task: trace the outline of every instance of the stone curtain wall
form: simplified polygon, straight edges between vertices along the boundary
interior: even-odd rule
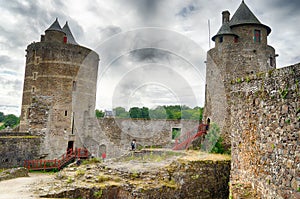
[[[231,133],[232,139],[232,158],[231,183],[233,187],[243,187],[242,185],[251,186],[257,197],[266,198],[300,198],[300,192],[298,192],[300,185],[300,145],[299,141],[300,133],[300,63],[292,66],[280,69],[263,72],[253,75],[233,80],[229,86],[231,89],[231,115],[232,129]],[[233,193],[234,198],[241,197]]]
[[[172,128],[181,128],[181,135],[191,130],[199,125],[199,121],[195,120],[155,120],[133,119],[126,119],[108,118],[98,119],[101,129],[109,139],[113,143],[122,149],[127,150],[129,149],[132,139],[136,139],[138,145],[147,146],[155,145],[159,145],[163,147],[172,147]]]
[[[35,159],[39,159],[40,143],[40,137],[36,136],[27,135],[23,133],[17,134],[19,133],[11,133],[11,135],[8,134],[10,133],[1,133],[0,136],[0,168],[10,168],[24,165],[24,160]]]

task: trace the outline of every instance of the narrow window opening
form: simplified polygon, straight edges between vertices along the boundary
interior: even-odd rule
[[[270,62],[270,66],[273,67],[273,57],[270,57],[270,61],[269,59]]]
[[[32,86],[32,92],[33,94],[36,90],[34,86]]]
[[[73,81],[73,83],[72,90],[75,91],[76,91],[76,81]]]
[[[172,128],[172,138],[173,140],[179,137],[181,133],[181,128]]]
[[[33,75],[33,80],[36,80],[37,78],[37,72],[34,72]]]
[[[68,114],[67,110],[65,110],[65,116],[69,115]]]
[[[236,35],[234,38],[234,43],[238,43],[238,37]]]
[[[223,41],[223,37],[221,37],[223,36],[219,37],[219,43],[222,43]]]
[[[261,31],[259,30],[254,30],[254,42],[259,43],[261,42]]]

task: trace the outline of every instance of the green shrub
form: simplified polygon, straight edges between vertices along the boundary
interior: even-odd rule
[[[99,191],[95,192],[94,191],[94,196],[97,198],[101,198],[103,193],[102,192],[101,188]]]
[[[231,153],[230,150],[225,150],[224,146],[223,145],[223,139],[220,134],[220,129],[217,124],[213,123],[211,123],[207,135],[206,135],[203,143],[201,143],[201,150],[208,152],[215,153],[225,154],[229,154]]]

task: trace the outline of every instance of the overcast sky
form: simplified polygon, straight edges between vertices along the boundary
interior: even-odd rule
[[[240,4],[241,0],[120,0],[99,1],[63,0],[59,1],[45,0],[36,1],[16,0],[0,0],[0,112],[19,115],[22,98],[23,80],[25,68],[25,50],[28,44],[34,41],[39,41],[41,35],[53,22],[57,16],[62,27],[67,20],[75,38],[79,44],[95,50],[99,53],[100,57],[96,108],[104,110],[117,106],[122,106],[128,108],[134,106],[147,106],[151,108],[161,104],[176,104],[187,105],[191,107],[204,105],[205,60],[206,52],[209,48],[209,41],[208,20],[210,20],[211,37],[217,32],[221,25],[221,12],[228,9],[232,16]],[[248,6],[262,23],[271,27],[272,31],[268,39],[269,45],[273,46],[279,56],[277,60],[277,67],[287,66],[300,62],[300,55],[299,51],[300,43],[300,11],[300,0],[244,0]],[[211,42],[211,48],[215,44]]]

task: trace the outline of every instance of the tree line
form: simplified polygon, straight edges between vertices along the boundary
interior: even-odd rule
[[[133,107],[128,110],[130,111],[128,111],[123,107],[117,107],[113,109],[114,117],[117,118],[129,118],[150,119],[171,119],[175,120],[179,119],[198,120],[202,121],[203,108],[198,106],[193,108],[191,108],[185,105],[182,106],[178,105],[171,105],[167,106],[165,105],[163,106],[157,106],[157,107],[153,109],[149,109],[148,107]],[[104,117],[105,113],[104,111],[96,109],[96,118],[100,118]]]
[[[14,115],[15,114],[10,114],[6,115],[2,112],[0,112],[0,130],[7,128],[7,127],[12,128],[16,127],[20,122],[20,118]]]

